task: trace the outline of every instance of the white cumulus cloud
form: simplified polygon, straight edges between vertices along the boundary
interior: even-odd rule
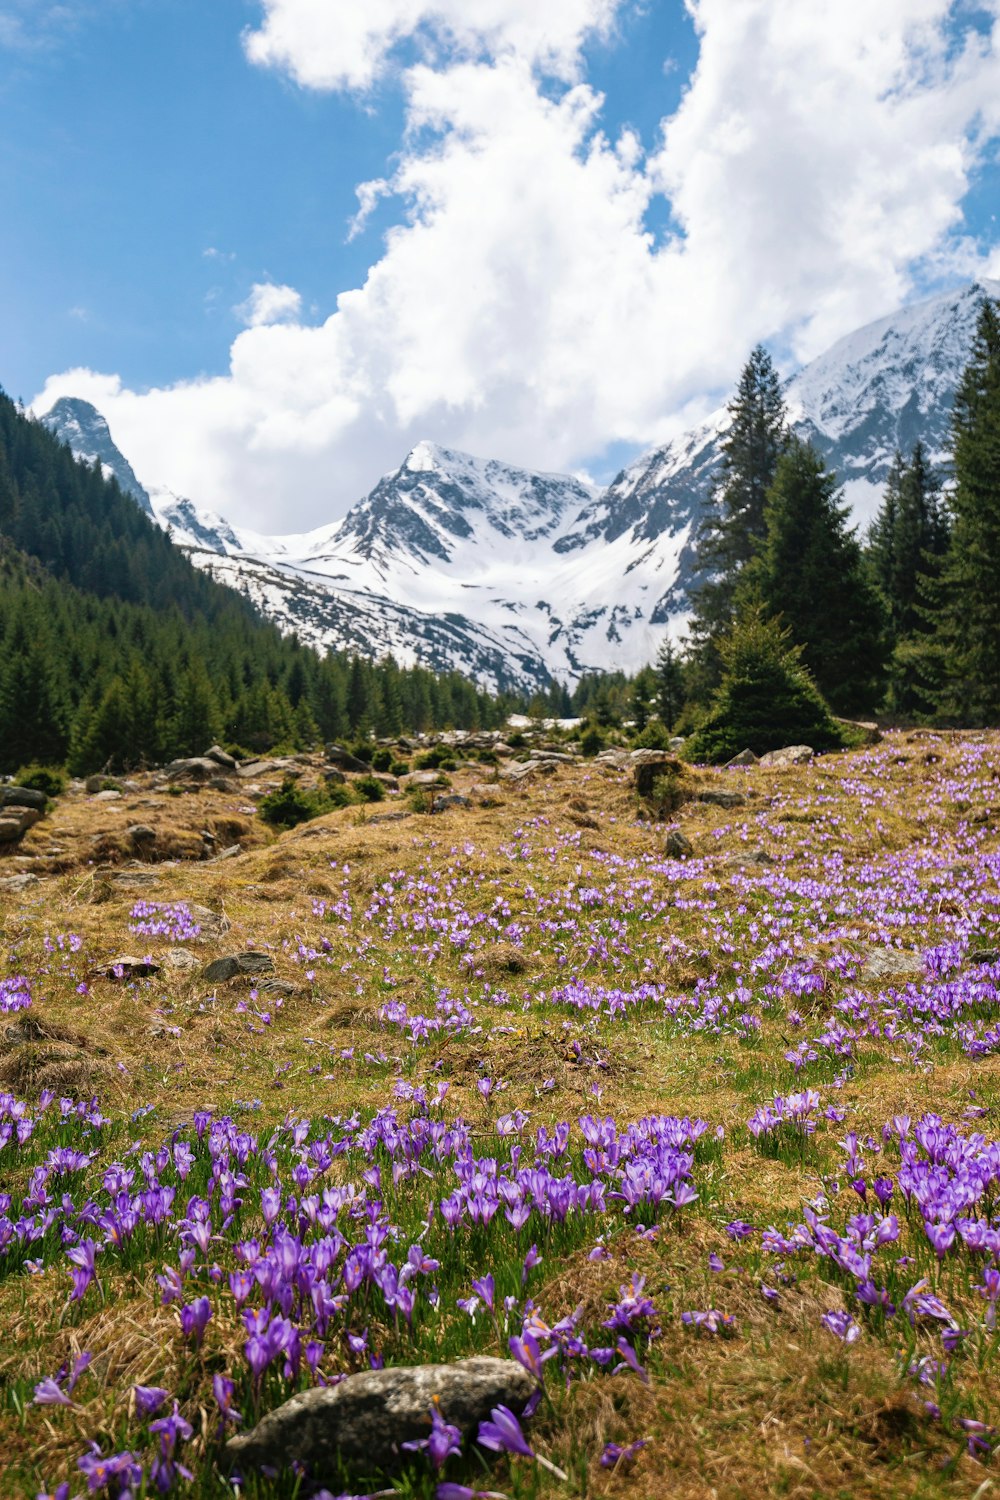
[[[359,187],[361,216],[389,196],[397,218],[362,286],[342,292],[325,322],[302,327],[293,288],[255,286],[226,376],[139,394],[78,370],[51,379],[38,405],[71,391],[96,401],[141,476],[272,531],[319,523],[339,514],[422,437],[536,467],[577,469],[610,444],[659,442],[706,409],[706,397],[728,386],[755,340],[777,340],[803,357],[904,300],[924,275],[967,272],[998,253],[962,234],[962,207],[972,173],[1000,135],[1000,0],[993,0],[993,27],[955,31],[968,6],[927,0],[687,0],[699,37],[699,59],[679,107],[647,149],[631,132],[611,140],[602,129],[603,100],[579,72],[581,42],[615,19],[611,0],[484,0],[473,9],[458,0],[372,0],[362,8],[310,0],[266,0],[264,24],[246,40],[249,53],[312,87],[363,88],[390,64],[396,43],[409,36],[439,47],[404,69],[408,128],[391,178]],[[670,234],[656,240],[646,226],[650,206],[670,206]]]
[[[233,310],[248,328],[257,328],[281,322],[296,320],[301,312],[302,299],[300,293],[290,286],[265,282],[253,284],[248,298]]]
[[[367,89],[383,73],[399,43],[416,40],[431,52],[435,47],[469,55],[510,53],[527,58],[555,76],[570,77],[577,69],[581,44],[589,36],[608,32],[624,0],[339,0],[263,0],[264,22],[257,30],[248,30],[243,38],[247,56],[256,63],[283,68],[305,87],[325,89]]]

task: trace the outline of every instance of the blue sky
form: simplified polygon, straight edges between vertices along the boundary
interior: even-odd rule
[[[402,134],[404,109],[398,80],[389,78],[366,97],[305,91],[279,76],[248,65],[240,35],[260,12],[244,0],[98,0],[73,24],[39,17],[37,6],[16,4],[9,13],[24,18],[18,45],[0,46],[0,136],[18,148],[0,154],[0,188],[8,226],[0,241],[0,385],[28,398],[54,370],[77,364],[117,370],[131,386],[150,386],[226,369],[239,319],[233,310],[263,278],[292,284],[317,313],[331,308],[339,292],[361,284],[393,215],[385,204],[363,234],[348,244],[348,226],[357,209],[355,184],[387,174]],[[697,53],[693,28],[681,5],[667,5],[629,16],[620,41],[590,48],[594,86],[607,91],[606,121],[612,130],[632,122],[652,143],[666,104],[675,105]]]
[[[319,0],[0,0],[0,385],[27,400],[72,389],[101,405],[140,475],[260,525],[328,521],[422,435],[539,467],[582,468],[596,474],[711,408],[759,337],[788,359],[808,357],[838,335],[924,290],[998,268],[997,4],[881,0],[879,31],[861,0],[742,0],[738,25],[731,0],[548,0],[544,36],[526,0],[428,0],[415,35],[358,20],[365,7]],[[364,228],[349,238],[359,183],[382,182]],[[491,23],[465,23],[480,7]]]

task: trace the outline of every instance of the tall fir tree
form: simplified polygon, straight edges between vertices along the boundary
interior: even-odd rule
[[[742,373],[735,397],[728,407],[731,422],[723,440],[720,470],[698,538],[698,564],[703,580],[694,597],[690,654],[693,689],[702,700],[719,682],[722,666],[716,645],[734,622],[739,578],[764,539],[766,499],[780,458],[788,444],[787,415],[778,375],[768,352],[760,344],[754,348]]]
[[[862,560],[861,548],[847,524],[848,510],[841,502],[835,479],[811,445],[793,437],[779,461],[765,507],[766,537],[751,565],[744,572],[741,586],[746,598],[759,598],[769,615],[778,616],[798,647],[819,689],[837,712],[848,714],[873,710],[881,698],[885,655],[884,618],[881,603]]]
[[[656,685],[655,690],[655,702],[657,714],[667,730],[671,730],[681,714],[685,699],[685,677],[684,668],[678,652],[671,639],[666,637],[660,647],[655,662]]]
[[[1000,588],[997,581],[1000,562],[1000,304],[985,298],[981,309],[970,359],[958,388],[953,410],[952,442],[954,485],[950,498],[953,526],[941,576],[938,644],[943,662],[939,691],[939,709],[945,718],[973,726],[1000,724]]]

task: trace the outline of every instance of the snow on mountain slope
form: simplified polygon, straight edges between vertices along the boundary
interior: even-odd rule
[[[130,495],[149,516],[154,515],[149,496],[138,480],[131,466],[113,442],[107,422],[91,403],[78,398],[63,397],[59,399],[40,420],[61,441],[69,446],[77,460],[92,465],[99,458],[105,478],[115,478],[123,492]]]
[[[499,635],[478,622],[452,613],[425,613],[360,589],[330,585],[329,580],[251,556],[222,554],[201,549],[187,549],[192,562],[222,583],[241,591],[286,633],[295,632],[302,641],[320,650],[335,649],[378,658],[389,653],[403,666],[418,662],[439,672],[456,671],[471,676],[486,689],[530,694],[549,683],[549,673],[531,643],[510,625]]]
[[[422,442],[340,521],[298,536],[261,537],[166,491],[154,491],[154,514],[193,559],[250,596],[283,627],[319,646],[354,649],[468,671],[487,685],[530,688],[550,675],[572,681],[588,670],[635,669],[652,659],[667,630],[681,628],[697,572],[696,539],[729,419],[725,407],[700,427],[634,461],[601,493],[571,477],[536,473]],[[867,522],[875,508],[896,447],[908,451],[919,436],[939,463],[946,451],[952,397],[968,356],[982,296],[1000,297],[1000,282],[984,282],[916,304],[845,337],[789,380],[784,391],[794,429],[814,443],[842,481],[858,522]],[[86,453],[97,451],[93,418],[76,434]]]

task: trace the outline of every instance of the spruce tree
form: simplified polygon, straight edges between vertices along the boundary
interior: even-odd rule
[[[732,626],[736,608],[736,592],[740,576],[764,538],[766,499],[780,458],[788,443],[787,416],[778,375],[767,351],[759,344],[752,352],[740,378],[737,393],[728,407],[731,422],[723,440],[720,470],[698,538],[698,567],[705,580],[694,596],[691,634],[694,687],[702,694],[717,682],[721,665],[714,644]]]
[[[655,697],[656,710],[661,721],[667,730],[671,730],[681,713],[685,698],[684,669],[679,655],[671,639],[666,637],[657,654],[655,665],[656,682]]]
[[[950,499],[954,522],[941,576],[939,642],[945,666],[938,705],[945,717],[974,727],[1000,723],[1000,588],[997,581],[1000,562],[1000,305],[986,298],[982,305],[970,359],[955,398],[952,429],[954,486]]]
[[[748,748],[758,755],[792,744],[805,744],[817,751],[841,748],[844,738],[802,660],[801,649],[791,643],[790,634],[757,603],[745,602],[731,631],[719,642],[724,674],[705,719],[684,745],[685,758],[700,763],[723,763]]]
[[[779,616],[802,651],[804,661],[820,690],[838,712],[848,714],[872,710],[881,698],[885,648],[882,605],[863,565],[860,546],[847,525],[848,509],[841,502],[835,479],[811,445],[793,437],[779,461],[766,506],[766,538],[742,582],[748,597],[758,597],[769,614]]]

